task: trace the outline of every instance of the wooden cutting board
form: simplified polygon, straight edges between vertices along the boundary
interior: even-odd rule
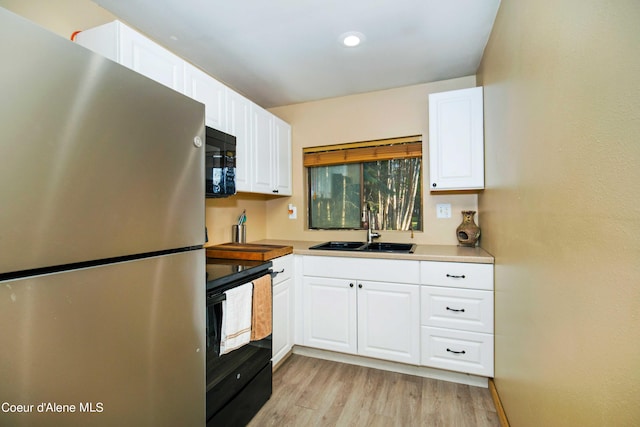
[[[231,259],[250,260],[267,261],[282,256],[293,253],[293,246],[254,244],[228,243],[223,244],[212,246],[206,248],[206,256],[209,258],[220,258]]]

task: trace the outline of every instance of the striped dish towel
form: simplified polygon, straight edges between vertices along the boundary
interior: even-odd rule
[[[224,292],[227,298],[222,304],[222,319],[221,334],[220,355],[225,354],[250,342],[251,332],[252,304],[253,284],[250,282]]]

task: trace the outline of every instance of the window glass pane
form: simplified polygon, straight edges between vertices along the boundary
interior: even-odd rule
[[[364,200],[370,203],[373,213],[372,217],[373,229],[382,230],[422,230],[421,209],[421,158],[412,158],[363,163],[364,191]]]
[[[360,164],[340,165],[316,167],[309,168],[310,228],[321,228],[325,229],[334,228],[360,228],[361,183],[360,179],[361,173]]]

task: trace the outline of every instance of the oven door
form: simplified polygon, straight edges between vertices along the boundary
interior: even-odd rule
[[[261,401],[260,406],[271,396],[271,377],[272,335],[258,341],[253,341],[242,347],[220,356],[220,345],[222,313],[222,303],[225,298],[224,293],[211,292],[207,295],[206,326],[207,343],[206,366],[206,385],[207,389],[206,404],[207,417],[209,421],[219,413],[234,413],[239,411],[230,411],[227,407],[239,396],[244,394],[243,400],[246,400],[246,395]],[[260,381],[258,387],[254,379],[268,366],[269,376],[268,381]],[[237,415],[242,415],[242,411]]]

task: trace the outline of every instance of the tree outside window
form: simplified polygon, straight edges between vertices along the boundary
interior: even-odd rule
[[[372,228],[380,230],[422,230],[421,161],[419,157],[346,164],[309,167],[309,227],[313,229],[363,229],[364,225],[363,211],[367,202],[372,210]]]

